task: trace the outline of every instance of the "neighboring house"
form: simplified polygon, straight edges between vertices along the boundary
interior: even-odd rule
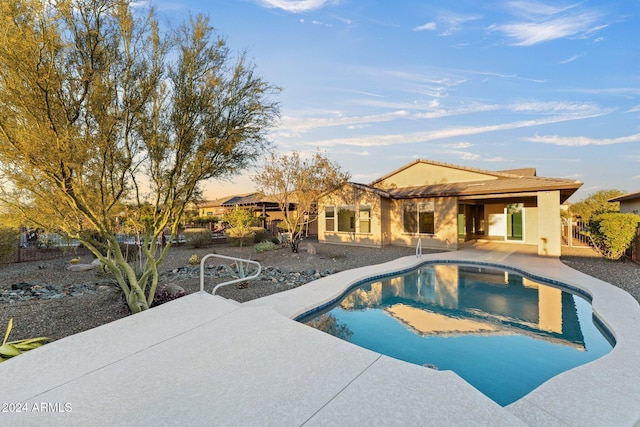
[[[279,206],[278,202],[258,192],[246,194],[230,196],[200,203],[198,206],[198,215],[203,216],[214,217],[220,219],[225,214],[237,207],[248,209],[252,211],[256,217],[263,216],[269,221],[280,221],[285,217]],[[290,206],[291,211],[295,209],[295,205]]]
[[[620,213],[632,213],[640,215],[640,192],[635,192],[633,193],[628,193],[608,200],[608,202],[620,202]]]
[[[213,200],[209,200],[198,203],[198,216],[205,217],[209,217],[220,218],[226,213],[228,209],[223,206],[224,202],[232,198],[230,197],[226,197]]]
[[[415,247],[419,240],[423,248],[455,250],[461,242],[477,239],[484,239],[536,245],[539,255],[559,256],[561,252],[561,226],[560,207],[583,183],[573,180],[538,177],[534,168],[500,171],[490,171],[425,160],[417,160],[382,177],[370,184],[347,183],[338,189],[321,196],[318,202],[318,237],[320,242],[379,247],[390,245]]]

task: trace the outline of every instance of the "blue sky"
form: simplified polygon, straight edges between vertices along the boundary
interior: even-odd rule
[[[358,182],[367,183],[415,159],[420,158],[491,170],[536,167],[540,176],[574,179],[585,183],[569,201],[575,202],[601,189],[640,190],[640,0],[623,0],[566,2],[552,1],[400,0],[396,1],[332,0],[154,0],[158,12],[177,23],[190,14],[204,13],[233,50],[245,50],[261,75],[271,83],[280,86],[281,121],[270,134],[279,152],[323,150]],[[254,191],[249,172],[230,183],[208,183],[206,195],[210,198]]]

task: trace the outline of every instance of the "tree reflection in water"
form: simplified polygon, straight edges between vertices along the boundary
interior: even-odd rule
[[[334,315],[326,313],[305,323],[308,325],[346,341],[350,341],[353,333],[345,323],[339,323]]]

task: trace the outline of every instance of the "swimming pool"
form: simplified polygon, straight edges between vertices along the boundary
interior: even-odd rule
[[[612,339],[594,324],[590,302],[575,292],[545,283],[541,278],[532,278],[514,271],[473,264],[431,263],[401,274],[379,277],[358,284],[330,306],[320,311],[312,311],[299,320],[363,347],[408,362],[442,370],[452,370],[491,399],[504,406],[516,401],[553,376],[603,356],[612,349]]]

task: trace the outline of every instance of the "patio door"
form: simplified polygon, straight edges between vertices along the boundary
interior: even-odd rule
[[[508,204],[505,209],[506,218],[507,224],[507,231],[506,236],[507,240],[516,240],[520,241],[523,240],[524,211],[522,203],[518,203],[516,204]]]
[[[471,240],[485,235],[485,214],[484,205],[466,205],[460,204],[458,207],[458,236],[461,241]]]

